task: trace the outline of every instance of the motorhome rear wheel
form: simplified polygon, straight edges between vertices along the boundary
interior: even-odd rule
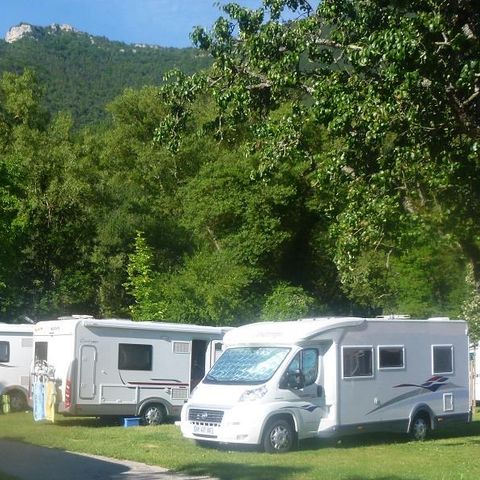
[[[10,407],[12,411],[21,411],[26,409],[27,407],[27,400],[24,394],[18,390],[14,390],[9,392],[10,402]]]
[[[141,415],[143,425],[159,425],[163,423],[166,418],[166,414],[165,407],[158,403],[148,405],[143,409]]]
[[[414,440],[421,441],[425,440],[427,438],[429,430],[429,420],[427,414],[422,413],[416,415],[412,423],[411,430],[411,435]]]

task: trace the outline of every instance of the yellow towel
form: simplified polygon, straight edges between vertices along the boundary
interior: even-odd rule
[[[48,381],[46,385],[45,404],[45,411],[46,419],[52,422],[56,421],[55,420],[55,416],[56,394],[56,386],[54,381]]]

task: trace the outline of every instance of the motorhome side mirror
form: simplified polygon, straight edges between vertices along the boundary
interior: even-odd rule
[[[286,383],[288,388],[294,389],[298,390],[304,388],[305,384],[305,378],[303,373],[301,370],[297,370],[293,372],[289,372],[287,375],[287,381]]]

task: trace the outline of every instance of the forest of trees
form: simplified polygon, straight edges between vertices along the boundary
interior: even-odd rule
[[[108,119],[105,105],[119,95],[126,87],[139,88],[144,85],[159,85],[165,73],[173,69],[178,69],[189,75],[212,64],[208,56],[193,48],[169,48],[149,46],[135,46],[80,32],[62,31],[48,27],[33,27],[33,34],[11,43],[0,40],[0,72],[9,72],[22,73],[26,67],[34,70],[43,89],[42,104],[50,114],[66,110],[71,113],[77,124],[86,125]]]
[[[306,0],[264,0],[262,9],[248,10],[234,3],[224,7],[223,16],[208,30],[198,28],[191,34],[195,45],[213,60],[211,68],[192,74],[171,71],[165,83],[126,90],[106,106],[108,121],[76,127],[68,110],[49,115],[42,105],[42,86],[33,70],[3,74],[0,83],[0,321],[14,321],[27,316],[37,320],[75,313],[204,324],[235,325],[256,320],[276,320],[332,314],[401,314],[469,318],[473,335],[477,335],[480,309],[480,15],[474,1],[402,0],[325,0],[314,10]]]

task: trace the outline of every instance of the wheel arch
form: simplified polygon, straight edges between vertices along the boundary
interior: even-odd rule
[[[150,405],[155,404],[159,404],[163,406],[165,410],[167,416],[172,416],[174,413],[173,407],[171,403],[160,397],[150,397],[143,400],[137,404],[136,415],[140,415],[145,408]]]
[[[10,385],[4,389],[1,394],[4,395],[8,395],[10,398],[12,395],[18,394],[20,397],[23,405],[19,408],[28,408],[28,403],[29,395],[27,390],[25,387],[18,385]],[[13,407],[11,404],[11,409],[16,407]]]
[[[298,440],[298,420],[293,412],[287,410],[283,411],[277,411],[272,412],[266,417],[264,421],[261,429],[260,442],[262,442],[264,437],[266,428],[270,422],[275,420],[282,419],[287,421],[291,423],[294,432]]]
[[[407,432],[410,432],[411,430],[414,419],[419,415],[423,415],[428,417],[428,425],[431,430],[434,430],[435,424],[435,415],[431,407],[427,404],[419,404],[414,407],[410,413],[408,423]]]

